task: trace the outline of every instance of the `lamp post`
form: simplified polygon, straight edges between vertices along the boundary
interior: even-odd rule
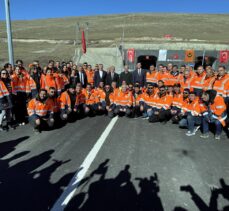
[[[10,12],[10,4],[9,0],[5,0],[5,5],[6,21],[7,34],[8,46],[9,61],[13,66],[14,64],[14,59],[13,50],[12,35],[11,25]]]

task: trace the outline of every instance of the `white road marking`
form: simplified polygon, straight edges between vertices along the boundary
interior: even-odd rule
[[[60,197],[53,206],[51,210],[52,211],[63,211],[66,206],[69,202],[73,196],[78,187],[79,184],[86,174],[93,161],[104,143],[109,134],[113,128],[118,119],[117,115],[116,117],[112,119],[108,125],[87,156],[84,161],[81,165],[79,169],[75,174],[67,187]]]

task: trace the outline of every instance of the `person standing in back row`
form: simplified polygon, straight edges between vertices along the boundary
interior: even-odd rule
[[[146,85],[146,72],[143,68],[142,70],[141,63],[137,63],[137,68],[133,73],[133,84],[138,83],[139,83],[140,87],[145,87]]]
[[[99,70],[95,72],[94,79],[94,85],[96,88],[100,85],[99,84],[101,81],[105,83],[104,84],[106,83],[107,72],[103,70],[103,64],[99,64]]]

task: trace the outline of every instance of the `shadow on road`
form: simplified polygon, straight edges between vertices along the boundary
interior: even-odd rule
[[[121,170],[115,178],[105,178],[108,170],[108,165],[109,159],[100,164],[96,170],[92,172],[90,176],[86,178],[78,185],[81,190],[93,179],[94,176],[99,176],[98,180],[90,184],[87,192],[82,192],[72,198],[65,210],[66,211],[87,211],[91,210],[108,211],[141,211],[155,211],[163,211],[164,209],[161,201],[159,195],[159,181],[158,177],[156,173],[149,178],[134,178],[139,182],[140,192],[138,193],[131,179],[130,166],[126,165],[123,170]]]
[[[219,180],[221,187],[219,188],[212,188],[211,190],[211,194],[209,204],[208,204],[196,193],[194,189],[191,185],[183,186],[180,187],[180,190],[189,193],[191,196],[191,198],[195,204],[197,208],[201,211],[219,211],[218,204],[218,199],[220,195],[224,198],[224,199],[229,200],[229,185],[226,184],[223,178]],[[223,209],[223,211],[229,211],[229,206],[225,206]]]
[[[29,211],[33,210],[38,211],[49,210],[61,194],[63,192],[63,188],[67,186],[72,177],[73,177],[74,173],[67,174],[61,178],[55,183],[51,183],[51,175],[56,171],[58,167],[70,161],[71,160],[64,161],[60,161],[52,159],[52,155],[54,152],[54,150],[49,150],[25,160],[19,162],[12,166],[9,165],[10,162],[14,160],[22,157],[29,153],[29,151],[25,151],[14,155],[9,158],[5,159],[0,159],[0,210],[8,210]],[[17,145],[29,137],[23,137],[16,140],[8,141],[0,144],[0,151],[1,157],[5,156],[10,153],[14,151]],[[40,170],[35,170],[45,164],[48,161],[52,163],[44,168]]]

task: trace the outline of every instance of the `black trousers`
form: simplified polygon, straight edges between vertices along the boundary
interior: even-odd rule
[[[157,115],[156,116],[153,112],[152,116],[149,117],[149,122],[153,123],[156,122],[166,122],[170,120],[171,116],[171,111],[169,110],[162,110],[164,111],[159,111],[159,114]]]
[[[16,96],[14,96],[14,102],[15,104],[14,109],[16,121],[19,123],[26,122],[27,110],[27,97],[26,93],[22,92],[18,92]]]

